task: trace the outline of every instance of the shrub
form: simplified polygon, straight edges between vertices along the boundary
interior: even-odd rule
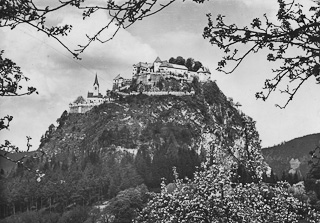
[[[82,223],[86,221],[89,216],[89,209],[88,207],[76,206],[75,208],[71,210],[64,213],[63,214],[61,218],[59,219],[58,223]]]

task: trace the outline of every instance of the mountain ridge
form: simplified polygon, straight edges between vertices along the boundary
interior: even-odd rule
[[[274,171],[279,179],[281,178],[284,173],[288,174],[290,170],[296,169],[297,171],[301,173],[300,177],[305,178],[309,170],[308,162],[311,158],[310,152],[315,149],[318,144],[319,146],[320,138],[320,133],[316,133],[298,137],[293,139],[275,146],[265,148],[261,149],[266,161]]]

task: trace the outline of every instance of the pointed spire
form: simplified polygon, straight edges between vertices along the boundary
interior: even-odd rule
[[[97,75],[96,73],[94,84],[92,85],[96,85],[97,84],[99,86]]]
[[[159,55],[154,62],[160,62],[161,63],[162,62],[160,58],[159,59]]]

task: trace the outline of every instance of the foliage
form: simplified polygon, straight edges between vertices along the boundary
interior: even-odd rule
[[[65,110],[62,114],[60,118],[57,119],[58,127],[59,128],[61,128],[65,123],[68,117],[68,112]]]
[[[9,97],[22,96],[29,95],[33,93],[38,93],[34,87],[30,86],[24,87],[21,83],[29,81],[28,77],[24,76],[19,66],[15,65],[17,64],[10,59],[2,57],[4,52],[2,49],[0,52],[0,97]],[[40,181],[43,175],[39,171],[31,169],[27,166],[24,165],[24,161],[27,156],[27,154],[32,146],[30,142],[32,138],[29,136],[27,136],[26,153],[18,158],[12,158],[14,157],[19,157],[12,154],[17,153],[22,154],[21,150],[9,141],[5,139],[4,143],[0,144],[0,157],[18,165],[23,166],[28,170],[34,172]],[[4,116],[6,117],[0,117],[0,131],[4,130],[8,130],[11,122],[13,120],[13,116],[9,115]],[[0,6],[0,27],[2,26],[1,21],[1,17],[6,16],[1,14],[2,9],[7,6],[2,6],[2,8]]]
[[[163,182],[161,193],[152,195],[154,196],[135,220],[135,222],[296,222],[297,220],[306,219],[310,222],[318,222],[320,219],[320,214],[311,209],[309,205],[301,202],[288,191],[288,183],[267,184],[262,182],[262,177],[267,167],[262,158],[260,149],[258,136],[254,127],[254,122],[243,116],[245,123],[242,129],[243,133],[238,142],[231,144],[228,141],[228,132],[226,128],[229,125],[226,122],[224,127],[215,126],[213,130],[214,134],[209,132],[203,134],[202,146],[206,149],[207,155],[207,159],[195,173],[192,180],[178,180],[178,173],[174,170],[176,188],[173,192],[169,192],[167,187]],[[239,174],[237,170],[241,165],[250,177],[246,182],[239,182]]]
[[[3,57],[4,50],[0,50],[0,97],[11,97],[18,96],[29,95],[33,93],[38,93],[34,87],[30,86],[26,87],[26,90],[20,83],[26,81],[30,80],[21,72],[19,65],[18,67],[12,60]],[[16,153],[20,152],[19,148],[14,145],[9,141],[5,139],[5,142],[0,145],[0,151],[1,149],[0,157],[1,157],[14,163],[22,163],[22,161],[25,157],[20,158],[17,160],[12,159],[9,153]],[[0,130],[9,130],[10,123],[13,119],[13,116],[9,115],[4,116],[6,117],[0,117]],[[27,136],[27,152],[31,147],[30,143],[31,137]]]
[[[0,0],[0,27],[9,27],[12,29],[21,24],[26,24],[56,40],[76,58],[79,58],[79,53],[82,53],[93,41],[106,42],[114,38],[114,37],[121,28],[126,29],[135,23],[135,22],[152,15],[162,10],[172,4],[175,0],[170,0],[165,2],[161,2],[152,0],[142,1],[128,0],[120,3],[116,1],[112,0],[102,3],[92,5],[90,1],[82,0],[70,0],[58,2],[53,5],[48,5],[44,7],[40,6],[38,2],[33,0],[26,1],[10,0]],[[109,15],[111,19],[101,24],[100,29],[92,36],[87,36],[88,40],[86,44],[82,45],[78,45],[79,48],[75,50],[69,48],[63,41],[62,36],[68,35],[68,34],[72,29],[72,25],[67,24],[59,26],[51,26],[50,22],[47,22],[47,18],[53,15],[58,11],[68,7],[72,7],[81,12],[81,17],[84,19],[89,19],[94,14],[99,11],[104,11]],[[117,27],[112,36],[106,39],[101,39],[100,33],[110,28],[114,23]]]
[[[141,210],[144,204],[147,200],[147,194],[148,190],[146,186],[144,185],[140,185],[134,188],[130,188],[123,191],[119,192],[117,196],[109,201],[108,205],[106,208],[105,212],[109,215],[113,216],[113,221],[111,222],[118,223],[122,223],[131,222],[131,220],[135,217],[138,210]]]
[[[320,26],[319,22],[320,10],[319,4],[311,7],[308,14],[303,9],[303,5],[296,1],[278,0],[279,4],[279,9],[277,15],[277,22],[273,22],[264,14],[264,19],[254,18],[249,26],[239,27],[235,24],[226,24],[223,15],[218,15],[215,24],[210,13],[208,16],[208,24],[203,33],[203,37],[209,40],[210,43],[217,46],[226,53],[226,54],[218,64],[218,70],[228,73],[232,73],[244,60],[250,54],[260,52],[264,50],[269,50],[270,52],[267,56],[268,61],[283,63],[280,67],[273,70],[274,77],[266,80],[263,89],[266,90],[256,93],[256,97],[266,100],[273,91],[280,87],[280,83],[287,83],[287,87],[279,91],[288,95],[288,99],[285,105],[281,106],[277,105],[281,108],[285,108],[303,84],[312,77],[316,77],[316,82],[319,83],[319,70],[320,66],[319,61],[319,30]],[[225,71],[225,67],[230,62],[236,63],[230,71]],[[245,44],[250,45],[244,49],[243,53],[241,46]]]
[[[156,194],[154,198],[140,214],[135,222],[295,222],[302,219],[308,219],[308,222],[318,222],[320,216],[308,206],[290,195],[285,184],[270,185],[259,183],[233,184],[222,177],[217,179],[218,170],[208,170],[201,172],[197,172],[193,181],[189,183],[178,185],[178,188],[171,194],[166,191],[166,187],[163,186],[161,194]]]
[[[89,216],[89,211],[88,207],[77,206],[71,210],[64,213],[59,220],[58,223],[82,223],[86,221],[86,220]]]
[[[19,66],[18,66],[11,60],[7,58],[3,58],[3,54],[4,52],[2,49],[0,52],[0,96],[16,96],[29,95],[36,91],[36,88],[29,86],[24,92],[23,86],[19,83],[22,81],[27,81],[30,79],[25,76],[22,73]],[[1,124],[0,129],[0,130],[4,128]],[[1,121],[3,121],[2,118]]]
[[[305,181],[305,186],[307,191],[314,193],[315,196],[318,200],[319,203],[320,197],[320,183],[319,185],[320,176],[319,172],[320,168],[320,148],[318,145],[314,150],[310,151],[311,157],[311,158],[309,161],[309,166],[310,168]],[[314,205],[316,205],[318,209],[319,211],[320,209],[319,204],[316,204],[316,202],[314,202]]]

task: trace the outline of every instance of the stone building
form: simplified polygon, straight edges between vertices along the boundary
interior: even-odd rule
[[[210,80],[211,76],[211,72],[208,68],[202,67],[196,72],[191,71],[190,72],[186,66],[182,65],[173,64],[166,61],[162,61],[158,56],[153,63],[141,62],[133,65],[133,79],[136,79],[136,83],[142,83],[148,85],[153,85],[161,78],[159,77],[168,78],[173,77],[178,80],[191,82],[195,76],[198,78],[200,82],[204,82]]]
[[[73,102],[69,104],[69,112],[72,113],[84,113],[90,110],[95,106],[99,105],[106,101],[111,101],[111,98],[107,95],[103,96],[100,92],[98,78],[96,73],[95,79],[93,85],[93,90],[91,93],[90,90],[87,94],[87,98],[85,99],[81,96],[80,96]]]
[[[126,89],[128,89],[130,86],[132,82],[132,79],[126,79],[120,76],[122,75],[118,74],[113,80],[113,86],[112,90],[115,91],[120,91]]]
[[[99,84],[97,75],[96,73],[95,80],[93,86],[93,92],[88,92],[87,97],[87,102],[90,103],[96,103],[101,104],[104,100],[104,99],[102,95],[99,91]]]

